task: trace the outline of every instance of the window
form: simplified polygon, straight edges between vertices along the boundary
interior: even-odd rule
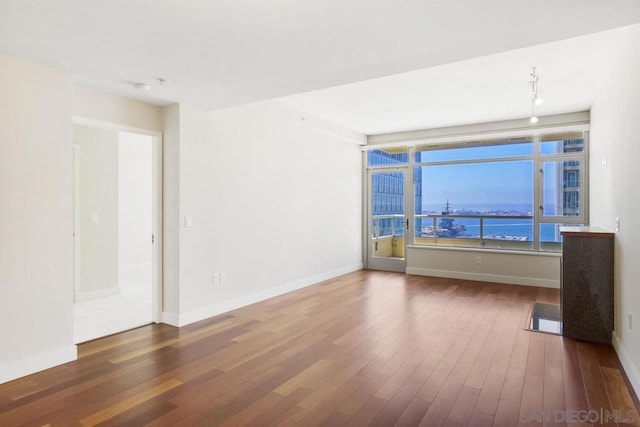
[[[542,188],[542,211],[544,217],[574,217],[581,216],[580,193],[580,171],[583,169],[582,160],[578,159],[570,160],[542,160],[542,166],[541,170],[543,175]]]
[[[371,150],[367,152],[367,166],[377,166],[400,165],[407,164],[408,158],[408,152],[406,147],[401,147],[403,148],[379,149]]]
[[[371,178],[373,218],[372,233],[373,237],[399,236],[404,234],[404,229],[402,225],[404,208],[404,173],[394,171],[374,173]]]
[[[587,144],[586,131],[549,133],[533,137],[527,136],[488,140],[473,140],[461,143],[417,146],[409,149],[393,148],[388,151],[377,149],[368,152],[368,164],[370,168],[406,165],[412,171],[413,227],[413,244],[471,247],[534,251],[561,251],[560,226],[585,224],[587,220],[586,182]],[[404,183],[394,181],[393,189],[382,189],[387,194],[396,196]],[[393,198],[394,214],[403,197]],[[389,179],[397,177],[389,172]]]
[[[414,244],[423,244],[525,250],[533,250],[534,174],[534,140],[529,137],[511,139],[468,142],[451,147],[416,147],[415,160],[419,165],[413,169],[422,176],[421,208],[416,219]]]
[[[566,132],[562,133],[554,133],[542,135],[540,139],[540,154],[543,155],[557,154],[578,153],[583,153],[585,150],[585,141],[581,132]]]
[[[523,156],[531,156],[533,153],[533,143],[531,138],[516,138],[510,139],[465,142],[460,144],[440,146],[417,146],[415,152],[415,163],[425,162],[475,160],[497,158],[505,158]]]

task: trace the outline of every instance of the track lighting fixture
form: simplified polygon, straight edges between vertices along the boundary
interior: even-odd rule
[[[534,124],[538,122],[538,118],[535,113],[535,106],[542,104],[543,100],[539,97],[538,92],[539,77],[536,71],[536,67],[532,67],[530,75],[530,79],[529,83],[531,87],[530,97],[531,101],[531,114],[530,123]]]

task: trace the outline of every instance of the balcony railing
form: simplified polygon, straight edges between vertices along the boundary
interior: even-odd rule
[[[556,252],[561,251],[561,243],[558,236],[545,237],[542,231],[538,242],[534,241],[534,221],[532,215],[469,215],[415,214],[414,219],[414,228],[413,244],[419,245],[478,248],[531,251],[536,250]],[[374,256],[381,256],[404,257],[403,248],[406,230],[406,217],[402,214],[373,215],[371,235]],[[563,212],[564,216],[572,216],[571,211],[565,206]]]
[[[389,214],[385,215],[374,215],[372,218],[372,243],[373,241],[372,254],[374,257],[395,258],[399,259],[404,258],[404,232],[406,225],[405,215],[401,214]]]
[[[404,222],[405,214],[387,214],[385,215],[374,215],[372,218],[372,234],[374,239],[385,237],[393,237],[404,236],[404,229],[405,225]]]
[[[458,246],[486,246],[517,249],[531,249],[534,245],[531,237],[533,233],[533,216],[529,215],[461,215],[421,214],[415,215],[416,223],[416,240],[421,240],[425,243],[438,244],[440,240],[444,244],[454,244]],[[529,223],[502,224],[503,228],[511,226],[531,227],[527,235],[516,232],[512,234],[487,232],[488,227],[498,227],[490,223],[497,220],[511,222],[515,220],[529,221]],[[471,225],[467,222],[466,226],[455,220],[476,220],[477,222]],[[477,228],[477,232],[468,232],[465,227]]]

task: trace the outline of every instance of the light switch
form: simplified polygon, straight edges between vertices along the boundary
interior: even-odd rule
[[[184,226],[187,227],[192,227],[192,216],[185,216],[184,221]]]
[[[98,214],[96,213],[92,213],[91,216],[91,222],[94,223],[98,223],[99,219]]]
[[[603,157],[601,161],[601,167],[602,169],[606,169],[607,167],[607,157]]]

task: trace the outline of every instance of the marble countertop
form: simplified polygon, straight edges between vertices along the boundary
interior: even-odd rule
[[[615,233],[609,230],[605,229],[601,227],[593,226],[563,226],[559,228],[562,235],[592,236],[595,237],[613,237]]]

